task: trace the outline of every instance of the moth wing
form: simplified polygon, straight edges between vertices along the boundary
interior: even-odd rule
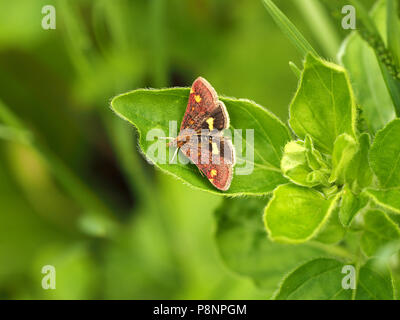
[[[229,127],[229,118],[225,105],[222,101],[218,101],[217,107],[213,110],[210,114],[206,115],[201,125],[201,129],[203,129],[211,131],[216,130],[220,131]]]
[[[198,168],[217,189],[224,191],[229,189],[233,176],[233,169],[235,162],[235,151],[230,139],[228,139],[222,136],[214,136],[200,135],[198,136],[194,136],[189,142],[182,146],[181,150]]]
[[[214,88],[204,78],[200,77],[194,81],[191,89],[186,110],[180,129],[181,131],[185,129],[192,129],[199,132],[202,129],[207,129],[211,131],[214,129],[221,130],[229,127],[229,117],[225,106],[223,102],[218,100],[218,96]]]

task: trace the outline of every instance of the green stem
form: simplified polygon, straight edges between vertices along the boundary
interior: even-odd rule
[[[323,243],[315,241],[309,241],[308,243],[309,245],[322,250],[328,253],[329,254],[351,261],[355,261],[356,259],[355,255],[350,252],[346,249],[342,247],[339,246],[327,245]]]
[[[262,0],[265,7],[272,17],[278,26],[282,31],[295,46],[298,50],[304,57],[310,52],[318,57],[319,55],[316,51],[296,27],[278,7],[277,7],[272,0]]]
[[[298,8],[313,32],[315,37],[318,41],[323,49],[326,55],[331,58],[335,58],[339,49],[340,45],[340,39],[338,34],[336,31],[335,26],[331,23],[331,19],[327,13],[324,8],[318,0],[295,0],[294,3]]]
[[[168,75],[167,64],[167,56],[165,26],[165,18],[166,0],[150,0],[150,24],[152,29],[151,32],[152,36],[151,41],[152,50],[151,51],[153,56],[152,58],[154,64],[152,68],[153,72],[153,85],[158,88],[166,86],[168,82],[167,75]]]
[[[397,65],[400,65],[400,28],[398,18],[398,0],[386,0],[387,8],[387,38],[388,48],[392,53],[396,61]]]
[[[89,61],[86,57],[85,52],[91,51],[91,44],[90,37],[88,36],[85,24],[80,19],[76,9],[69,1],[59,0],[57,4],[65,22],[65,27],[64,29],[66,33],[68,44],[66,47],[69,53],[72,62],[76,70],[78,71],[81,78],[85,78],[91,71],[91,65]]]
[[[297,79],[300,79],[301,78],[301,74],[302,72],[297,66],[294,62],[290,61],[289,60],[289,65],[294,74],[296,75]]]
[[[363,38],[373,49],[377,58],[385,83],[394,105],[397,117],[400,117],[400,67],[393,55],[390,49],[386,48],[383,40],[373,20],[364,6],[357,0],[348,0],[356,9],[358,17],[361,23],[361,27],[359,29],[360,34]],[[391,30],[387,31],[391,33]]]
[[[29,132],[27,132],[24,130],[9,126],[4,125],[0,125],[0,139],[2,139],[17,142],[28,145],[31,143],[32,138]]]

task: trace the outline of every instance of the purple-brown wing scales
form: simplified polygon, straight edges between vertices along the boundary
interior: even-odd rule
[[[217,189],[224,191],[229,190],[233,175],[233,168],[235,161],[235,156],[234,149],[230,140],[225,138],[222,136],[207,136],[197,136],[182,146],[181,150],[198,168]]]
[[[222,130],[229,127],[229,118],[224,104],[219,100],[216,92],[210,84],[203,78],[199,77],[194,82],[191,89],[186,110],[180,129],[181,131],[185,129],[191,129],[198,132],[202,129],[215,130]]]

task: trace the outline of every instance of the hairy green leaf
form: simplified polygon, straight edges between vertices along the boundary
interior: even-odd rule
[[[295,183],[303,186],[307,186],[311,187],[318,184],[316,183],[309,183],[307,180],[308,175],[312,172],[307,163],[306,154],[306,150],[301,141],[291,141],[285,145],[284,152],[281,163],[281,169],[285,177],[286,177]]]
[[[339,208],[339,218],[344,227],[349,227],[354,218],[368,203],[368,198],[362,194],[358,195],[358,196],[354,194],[348,185],[345,185],[343,189],[341,201]]]
[[[314,146],[311,136],[307,135],[306,135],[304,143],[304,145],[306,149],[306,156],[308,164],[313,170],[327,169],[328,167],[327,161],[322,155]]]
[[[344,184],[346,171],[353,157],[357,151],[358,147],[355,139],[347,134],[341,134],[336,138],[334,145],[332,157],[332,172],[329,181],[331,183],[336,182],[336,184],[340,185]]]
[[[339,207],[336,207],[328,218],[327,222],[323,225],[321,229],[315,237],[314,240],[327,244],[333,244],[337,243],[342,240],[346,232],[346,230],[341,223],[339,219]]]
[[[373,176],[371,169],[370,169],[368,160],[370,145],[370,138],[368,134],[365,133],[359,136],[359,146],[357,152],[351,160],[346,171],[346,176],[345,180],[349,183],[353,192],[359,193],[363,188],[367,187],[371,184]]]
[[[296,269],[285,278],[280,288],[275,297],[278,300],[299,300],[325,299],[332,300],[349,300],[352,296],[352,290],[344,290],[342,287],[342,279],[345,275],[341,271],[344,265],[342,262],[332,259],[322,258],[312,260],[302,265]]]
[[[364,231],[361,240],[361,245],[362,249],[367,256],[372,256],[381,248],[387,243],[396,240],[400,239],[400,230],[398,226],[392,221],[388,217],[383,211],[377,210],[369,210],[363,215],[364,219],[364,225],[363,227]]]
[[[380,187],[384,189],[386,188],[399,187],[400,185],[400,119],[395,119],[378,132],[372,145],[369,158],[370,160],[370,166],[380,182]]]
[[[296,269],[285,278],[275,296],[276,300],[311,300],[315,299],[324,300],[348,300],[353,299],[362,300],[379,299],[390,300],[394,299],[394,294],[390,272],[378,271],[373,268],[373,262],[369,261],[366,265],[362,266],[355,278],[356,289],[347,288],[343,286],[342,282],[346,283],[349,275],[345,268],[346,264],[334,259],[322,258],[318,258],[302,265]]]
[[[313,187],[319,185],[329,186],[328,180],[329,174],[329,170],[327,165],[322,156],[314,147],[310,136],[307,135],[305,141],[291,141],[285,146],[281,164],[281,169],[285,177],[297,184],[301,186]]]
[[[382,190],[370,188],[365,191],[365,192],[368,196],[374,200],[374,202],[383,207],[397,213],[400,213],[400,188],[394,188]]]
[[[360,300],[392,300],[395,298],[395,294],[393,286],[393,281],[392,276],[390,272],[387,267],[378,270],[374,265],[376,260],[369,260],[364,266],[360,268],[358,276],[357,287],[355,299]]]
[[[307,133],[311,136],[316,145],[322,152],[332,153],[335,140],[341,134],[346,133],[354,138],[355,134],[355,124],[356,110],[352,90],[345,70],[341,67],[332,63],[321,60],[309,54],[306,58],[305,64],[299,87],[290,107],[290,118],[289,123],[294,132],[303,140]]]
[[[222,258],[228,267],[240,275],[247,276],[254,280],[257,285],[271,295],[277,288],[280,279],[288,272],[301,262],[317,256],[321,256],[322,251],[307,245],[294,245],[274,243],[268,237],[263,226],[262,217],[262,213],[268,199],[262,198],[253,198],[245,199],[240,198],[236,199],[225,199],[219,208],[215,212],[217,227],[215,236],[218,249]]]
[[[280,186],[274,190],[273,195],[265,210],[264,223],[271,239],[278,242],[299,243],[307,241],[317,234],[320,229],[327,220],[334,209],[335,208],[338,196],[337,195],[331,199],[327,199],[320,193],[315,190],[290,184]]]
[[[140,89],[115,97],[111,103],[112,108],[119,116],[135,125],[140,134],[139,145],[146,158],[163,171],[187,183],[193,187],[222,195],[224,194],[232,196],[245,194],[250,195],[258,195],[270,193],[277,185],[284,184],[286,180],[282,175],[280,168],[283,147],[290,140],[290,134],[287,128],[279,119],[262,107],[251,101],[231,98],[220,98],[226,105],[231,121],[231,129],[242,129],[242,142],[241,151],[236,147],[237,163],[235,167],[235,174],[230,189],[223,193],[214,188],[193,164],[169,164],[167,160],[172,158],[173,151],[166,147],[166,140],[159,140],[155,137],[146,138],[151,129],[158,129],[156,136],[164,136],[175,135],[177,132],[169,133],[169,127],[170,121],[177,121],[179,127],[186,108],[189,94],[189,88],[170,88],[172,89],[150,90]],[[166,150],[166,163],[157,162],[157,155],[152,154],[153,150],[158,148],[160,150]],[[254,141],[253,143],[245,129],[254,130]],[[238,175],[238,168],[242,169],[242,174]],[[254,159],[250,158],[254,153]],[[236,141],[233,135],[234,144]],[[243,174],[247,170],[248,174]]]

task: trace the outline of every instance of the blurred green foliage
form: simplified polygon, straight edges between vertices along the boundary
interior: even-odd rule
[[[143,160],[137,150],[135,130],[114,116],[109,108],[109,99],[119,93],[142,87],[189,86],[196,76],[206,77],[222,95],[251,99],[267,107],[283,120],[287,119],[287,107],[296,88],[297,81],[287,62],[301,63],[301,58],[280,31],[263,7],[261,1],[235,0],[117,0],[82,1],[21,0],[13,2],[0,1],[0,100],[33,132],[35,147],[0,139],[0,298],[17,299],[141,299],[195,299],[266,298],[265,292],[256,288],[249,279],[235,275],[224,266],[215,248],[213,210],[222,202],[219,197],[192,189],[158,172]],[[334,58],[315,35],[306,10],[301,11],[289,1],[275,1],[319,52],[324,52],[329,60]],[[49,263],[57,269],[57,290],[43,290],[41,268]],[[49,4],[56,7],[57,26],[55,30],[42,30],[42,7]],[[329,7],[322,7],[329,19],[333,11]],[[334,36],[339,40],[348,34],[343,31]]]

